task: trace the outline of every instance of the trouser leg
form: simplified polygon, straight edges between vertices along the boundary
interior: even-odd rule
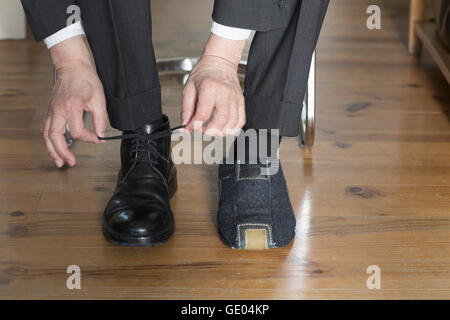
[[[327,8],[329,0],[299,0],[296,8],[287,27],[263,32],[256,32],[250,50],[246,76],[245,91],[247,122],[246,128],[263,129],[279,129],[282,136],[298,136],[302,107],[302,103],[306,90],[311,60]]]
[[[160,119],[162,115],[161,104],[161,93],[151,33],[151,12],[149,0],[135,0],[131,1],[117,0],[76,0],[81,9],[83,25],[94,57],[98,73],[104,87],[107,103],[107,108],[111,126],[120,130],[133,130],[155,120]]]

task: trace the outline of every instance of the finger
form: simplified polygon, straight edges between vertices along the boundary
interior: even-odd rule
[[[242,97],[242,99],[238,106],[238,111],[239,115],[238,120],[239,118],[236,128],[238,132],[240,130],[245,126],[246,122],[246,112],[245,105],[245,101]]]
[[[182,125],[186,125],[191,119],[193,115],[195,110],[195,106],[197,99],[197,89],[192,81],[188,81],[183,91],[183,102],[181,116],[181,121]]]
[[[68,148],[65,138],[66,124],[66,120],[61,116],[53,116],[51,120],[49,131],[49,137],[59,157],[60,157],[71,166],[75,166],[76,162],[75,156],[72,154]]]
[[[236,103],[232,103],[229,108],[229,114],[228,121],[224,129],[225,135],[234,135],[235,129],[237,125],[239,119],[239,115],[238,104]]]
[[[198,97],[197,106],[194,115],[191,120],[187,125],[186,130],[190,131],[194,130],[194,124],[197,122],[205,123],[210,117],[214,109],[215,101],[215,89],[207,87],[208,88],[200,88],[198,93]]]
[[[98,97],[92,99],[90,106],[91,111],[92,115],[95,134],[99,137],[105,137],[106,130],[109,122],[107,113],[106,108],[106,104],[104,96]],[[101,143],[106,142],[102,140]]]
[[[70,130],[71,136],[76,139],[87,142],[94,143],[99,143],[97,136],[92,132],[85,128],[84,124],[83,113],[83,109],[78,109],[73,111],[68,122]]]
[[[229,115],[229,108],[230,110],[229,102],[223,101],[225,99],[223,99],[218,98],[216,102],[216,107],[212,121],[209,123],[205,131],[206,134],[208,134],[208,130],[212,129],[218,132],[222,135],[224,134],[224,129],[227,123],[228,123]]]
[[[49,131],[51,120],[51,116],[47,116],[46,120],[45,118],[44,124],[42,130],[42,134],[44,142],[44,144],[47,150],[54,162],[57,167],[60,168],[64,165],[64,160],[60,157],[58,155],[49,137]]]

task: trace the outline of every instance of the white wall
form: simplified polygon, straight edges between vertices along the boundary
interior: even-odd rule
[[[26,36],[26,27],[25,16],[20,0],[0,0],[0,39],[24,39]]]

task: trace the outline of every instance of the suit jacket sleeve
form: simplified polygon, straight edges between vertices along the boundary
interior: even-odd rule
[[[267,31],[288,26],[290,18],[294,12],[299,0],[215,0],[213,12],[213,20],[221,24],[232,27],[248,29],[259,31]]]
[[[36,41],[40,41],[66,27],[67,25],[67,20],[70,14],[67,13],[67,9],[71,5],[77,4],[75,0],[21,0],[23,6],[29,23],[30,25]]]

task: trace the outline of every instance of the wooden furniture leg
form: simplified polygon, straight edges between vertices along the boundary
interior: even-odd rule
[[[416,34],[415,29],[415,23],[419,21],[423,21],[425,19],[426,5],[426,0],[410,0],[410,7],[409,30],[409,43],[408,47],[411,54],[419,54],[421,49],[421,43]]]

